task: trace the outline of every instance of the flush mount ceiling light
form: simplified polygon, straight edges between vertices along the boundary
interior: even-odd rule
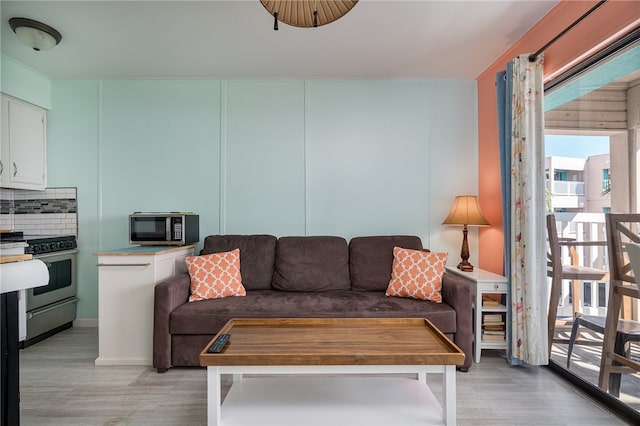
[[[354,7],[358,0],[259,0],[262,4],[271,15],[274,16],[274,30],[278,30],[278,21],[280,21],[293,26],[307,28],[321,26],[332,22],[342,17]]]
[[[26,18],[21,18],[18,17],[9,19],[9,23],[12,29],[16,34],[21,42],[37,51],[50,50],[60,42],[62,38],[61,34],[53,28],[41,22]]]

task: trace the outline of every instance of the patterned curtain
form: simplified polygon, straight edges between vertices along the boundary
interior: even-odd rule
[[[525,362],[532,365],[548,365],[547,330],[547,297],[544,185],[544,133],[543,110],[543,56],[530,63],[528,53],[517,57],[507,67],[507,71],[497,75],[501,163],[505,244],[505,275],[509,280],[508,302],[511,306],[509,347],[508,356],[512,363]]]

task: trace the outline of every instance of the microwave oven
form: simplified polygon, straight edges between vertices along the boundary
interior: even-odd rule
[[[191,213],[174,213],[136,212],[129,216],[129,228],[130,244],[145,245],[183,245],[195,243],[199,241],[199,215]]]

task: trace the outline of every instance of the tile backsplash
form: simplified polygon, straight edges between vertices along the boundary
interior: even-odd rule
[[[77,205],[77,189],[70,187],[65,188],[48,188],[43,191],[0,189],[0,229],[7,229],[17,231],[22,231],[26,234],[49,235],[78,235]]]

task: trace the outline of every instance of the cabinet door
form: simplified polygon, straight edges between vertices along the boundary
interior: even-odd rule
[[[99,357],[95,365],[148,365],[152,364],[153,342],[154,272],[154,260],[152,256],[131,256],[121,257],[107,256],[99,258],[98,278],[99,296],[99,344],[98,349]]]
[[[9,101],[6,97],[2,97],[0,106],[1,116],[0,128],[1,132],[0,137],[0,187],[6,187],[9,183],[9,147],[9,111],[8,107]]]
[[[8,123],[7,127],[8,151],[7,159],[10,164],[5,164],[5,155],[2,156],[4,167],[3,185],[13,188],[32,189],[44,189],[46,185],[46,129],[45,110],[29,104],[9,99],[7,105]]]

